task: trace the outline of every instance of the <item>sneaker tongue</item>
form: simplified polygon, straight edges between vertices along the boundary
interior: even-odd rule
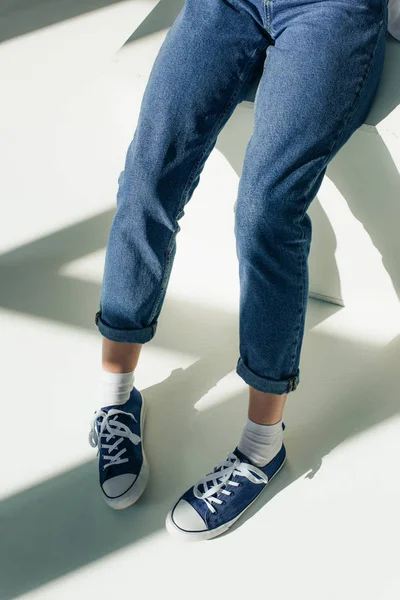
[[[252,464],[250,460],[236,447],[232,454],[234,454],[238,457],[241,462],[246,462],[244,463]]]

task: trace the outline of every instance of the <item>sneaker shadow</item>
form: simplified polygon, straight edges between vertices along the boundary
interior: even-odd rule
[[[258,512],[268,510],[268,503],[288,486],[300,477],[311,479],[315,477],[323,465],[323,459],[342,443],[385,420],[392,418],[399,413],[398,387],[393,377],[393,372],[400,349],[400,336],[396,336],[383,350],[368,357],[368,367],[364,369],[361,376],[342,381],[337,370],[337,385],[329,383],[330,389],[326,388],[308,395],[305,402],[300,397],[298,403],[293,396],[293,401],[288,403],[284,419],[286,426],[284,441],[287,452],[287,461],[280,473],[271,481],[257,499],[225,535],[232,533],[242,526]],[[347,359],[353,351],[348,347]],[[335,358],[333,364],[338,365]]]
[[[202,357],[186,369],[175,369],[165,381],[142,390],[148,407],[144,437],[150,468],[150,483],[138,503],[126,510],[117,513],[104,504],[99,493],[97,479],[97,460],[91,460],[2,500],[0,504],[0,597],[5,600],[21,595],[163,530],[165,517],[172,504],[186,489],[212,469],[237,443],[247,410],[247,389],[228,396],[219,391],[208,405],[204,400],[234,367],[237,357],[237,315],[167,299],[155,342],[159,348],[194,353]],[[288,461],[284,468],[229,533],[234,540],[235,530],[258,512],[268,510],[268,502],[299,478],[317,476],[325,457],[347,439],[397,414],[398,408],[396,377],[400,342],[399,336],[384,348],[315,332],[312,327],[333,315],[339,308],[310,298],[301,364],[303,385],[290,396],[285,415]],[[114,209],[80,222],[3,254],[0,266],[3,284],[0,294],[0,302],[4,308],[23,314],[39,316],[48,321],[95,332],[93,321],[99,294],[98,284],[59,275],[61,266],[105,246]],[[396,277],[397,265],[393,263],[389,268],[390,277]],[[25,450],[34,453],[34,440]],[[71,443],[70,439],[60,438],[60,443]],[[393,233],[387,240],[397,239]],[[333,372],[326,368],[333,364]]]
[[[187,369],[175,369],[167,379],[142,391],[147,407],[144,442],[150,465],[150,482],[143,495],[135,505],[123,511],[112,511],[100,497],[97,480],[97,460],[91,460],[0,502],[0,524],[2,540],[0,551],[0,597],[5,600],[18,596],[155,533],[163,532],[166,514],[182,493],[212,469],[237,443],[247,410],[247,386],[231,395],[215,389],[236,363],[237,324],[233,315],[222,329],[220,337],[212,337],[211,348]],[[400,350],[400,335],[383,349],[311,332],[305,339],[302,356],[302,376],[305,385],[289,395],[285,417],[288,460],[284,468],[231,530],[230,535],[257,512],[268,509],[268,502],[298,478],[315,476],[323,464],[323,458],[345,440],[398,413],[396,382],[393,373]],[[158,333],[162,347],[173,329],[177,338],[186,338],[192,321],[201,328],[199,317],[172,319],[173,303],[167,300]],[[313,329],[313,323],[326,319],[339,308],[311,298],[307,318],[307,330]],[[211,326],[204,326],[199,343],[210,343]],[[325,364],[334,364],[334,372],[327,372]]]

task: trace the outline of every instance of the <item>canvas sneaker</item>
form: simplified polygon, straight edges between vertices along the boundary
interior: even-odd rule
[[[124,509],[137,501],[143,492],[147,484],[149,476],[149,469],[143,447],[144,400],[140,391],[133,387],[129,398],[123,405],[113,405],[102,408],[95,412],[92,419],[89,440],[90,446],[98,448],[99,466],[99,479],[102,496],[108,505],[115,509]]]
[[[281,470],[286,460],[286,450],[283,442],[281,448],[275,457],[264,467],[257,467],[237,448],[215,467],[213,471],[184,493],[169,512],[166,519],[166,527],[169,533],[182,539],[190,541],[211,539],[223,533],[230,528],[251,505],[266,487],[271,479]]]

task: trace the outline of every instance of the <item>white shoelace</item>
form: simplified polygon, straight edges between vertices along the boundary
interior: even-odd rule
[[[266,484],[269,478],[256,466],[241,462],[239,458],[231,452],[226,459],[217,464],[213,472],[209,474],[198,482],[194,487],[193,492],[195,497],[203,500],[210,511],[215,514],[216,510],[212,505],[213,501],[218,504],[223,504],[222,500],[216,497],[219,492],[228,496],[233,495],[231,491],[225,489],[226,486],[232,486],[237,487],[241,483],[229,480],[236,475],[245,477],[253,483],[258,484]],[[204,492],[200,492],[199,488],[202,484],[204,488]]]
[[[91,423],[91,429],[89,435],[89,442],[92,447],[98,447],[98,454],[101,449],[108,449],[108,455],[104,455],[104,460],[110,461],[102,467],[104,470],[111,465],[121,464],[128,461],[128,458],[120,458],[126,452],[126,448],[120,450],[117,454],[113,456],[112,452],[118,449],[118,445],[123,441],[123,438],[127,438],[135,445],[139,444],[141,440],[139,436],[130,431],[129,427],[117,420],[119,414],[127,415],[137,422],[133,414],[117,409],[111,409],[107,412],[101,409],[94,414]],[[98,431],[97,427],[97,418],[103,418]],[[107,444],[111,439],[118,436],[120,437],[112,444]],[[104,436],[106,444],[101,439]]]

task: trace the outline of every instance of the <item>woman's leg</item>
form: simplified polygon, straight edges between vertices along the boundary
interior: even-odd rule
[[[364,122],[377,89],[384,61],[387,20],[387,0],[352,0],[351,4],[337,0],[275,0],[267,5],[266,21],[275,43],[269,47],[265,67],[256,96],[254,130],[246,151],[235,211],[235,229],[241,289],[240,304],[240,355],[236,371],[248,384],[261,392],[280,394],[294,390],[300,379],[299,366],[308,297],[308,260],[312,230],[311,220],[306,211],[319,190],[329,162],[357,128]]]
[[[205,162],[215,144],[217,136],[257,73],[261,71],[269,36],[262,28],[262,18],[238,8],[228,0],[187,0],[167,35],[157,56],[143,97],[138,123],[126,157],[125,167],[120,176],[116,210],[109,237],[100,300],[100,308],[96,314],[96,323],[101,334],[111,341],[142,344],[153,338],[166,290],[176,249],[175,238],[180,228],[178,222],[184,213],[184,208],[198,183]]]
[[[143,397],[134,386],[134,373],[142,346],[154,336],[172,267],[176,247],[175,238],[180,228],[178,222],[197,184],[205,162],[215,144],[218,133],[261,70],[269,37],[262,27],[262,16],[236,7],[227,0],[187,0],[168,33],[155,60],[143,98],[138,123],[126,156],[125,167],[120,176],[116,210],[109,235],[100,301],[95,321],[103,338],[102,361],[99,395],[102,407],[92,420],[91,443],[100,449],[99,466],[100,484],[104,500],[114,508],[124,508],[136,501],[144,490],[148,477],[148,469],[141,441],[144,410]]]
[[[260,0],[265,9],[264,26],[275,42],[269,48],[256,98],[254,129],[246,151],[235,210],[235,225],[240,281],[240,355],[236,371],[250,386],[249,421],[246,426],[239,446],[207,476],[184,493],[167,516],[166,526],[173,535],[194,539],[209,539],[226,531],[250,505],[283,466],[287,454],[282,439],[283,424],[281,420],[286,397],[299,383],[299,364],[308,294],[308,257],[311,239],[311,221],[306,211],[321,185],[328,163],[366,118],[379,82],[384,60],[387,23],[387,0],[354,0],[350,3],[339,0]],[[262,460],[272,447],[274,454],[264,466]],[[236,0],[242,5],[247,0]]]
[[[142,344],[127,343],[119,342],[114,342],[104,337],[102,339],[102,367],[109,372],[120,373],[134,371],[138,363],[141,350],[143,346]]]

